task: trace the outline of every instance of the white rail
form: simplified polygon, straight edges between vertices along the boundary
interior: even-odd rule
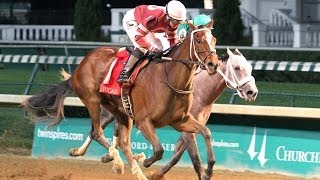
[[[29,40],[35,41],[39,40],[56,41],[70,41],[75,40],[75,36],[74,32],[73,25],[44,25],[46,26],[40,25],[0,25],[0,40],[24,41]],[[102,26],[101,29],[103,32],[105,36],[109,34],[110,26]]]
[[[266,116],[285,117],[302,118],[319,119],[320,115],[320,108],[306,108],[290,107],[268,106],[262,106],[242,105],[220,104],[214,104],[212,109],[212,113],[223,114],[251,115],[260,116]],[[20,95],[0,94],[0,107],[19,107],[20,103],[30,96],[28,95]],[[67,97],[63,105],[69,106],[73,106],[82,107],[84,106],[80,99],[76,97]]]

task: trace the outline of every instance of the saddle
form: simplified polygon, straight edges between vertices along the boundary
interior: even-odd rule
[[[134,49],[133,47],[127,47],[125,48],[120,48],[118,54],[117,52],[116,58],[112,63],[105,77],[103,82],[101,83],[99,92],[103,93],[107,95],[121,96],[123,106],[127,114],[132,118],[133,118],[132,105],[130,99],[130,91],[132,86],[133,86],[137,76],[139,74],[140,70],[144,68],[149,62],[149,58],[144,58],[140,60],[134,68],[133,72],[131,74],[129,79],[129,83],[124,83],[122,84],[117,82],[117,79],[125,65],[130,55]]]

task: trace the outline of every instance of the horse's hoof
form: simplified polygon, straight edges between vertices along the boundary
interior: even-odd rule
[[[113,167],[113,171],[117,173],[118,174],[124,174],[124,164],[121,158],[120,157],[119,155],[117,159],[116,157],[114,160]]]
[[[211,178],[211,176],[209,176],[205,173],[201,175],[201,180],[210,180]]]
[[[78,153],[78,148],[73,148],[69,150],[69,155],[73,157],[81,156],[83,156]]]
[[[149,159],[145,159],[143,162],[143,166],[146,168],[150,167],[152,164],[151,160]]]
[[[124,165],[121,161],[121,163],[114,163],[113,166],[113,171],[117,173],[118,174],[124,174]]]
[[[206,178],[207,176],[209,180],[211,178],[213,174],[213,170],[208,170],[208,168],[205,172]]]
[[[153,171],[147,175],[147,179],[150,180],[165,180],[164,174],[161,174],[157,172],[153,172]]]
[[[148,179],[147,178],[142,172],[143,171],[139,172],[136,176],[137,179],[140,180],[150,180]]]
[[[108,154],[107,154],[101,158],[101,162],[106,163],[110,162],[114,160],[114,157]]]
[[[146,158],[145,154],[143,152],[139,154],[135,154],[133,157],[133,160],[134,158],[137,162],[141,163],[144,162],[144,161]]]

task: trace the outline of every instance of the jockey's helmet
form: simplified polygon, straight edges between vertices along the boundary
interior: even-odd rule
[[[180,1],[176,0],[171,0],[166,6],[166,12],[169,17],[170,18],[175,20],[180,21],[182,22],[186,20],[186,9],[185,7]]]
[[[201,26],[206,26],[211,20],[211,19],[208,15],[202,14],[198,15],[193,19],[193,24],[198,27]]]

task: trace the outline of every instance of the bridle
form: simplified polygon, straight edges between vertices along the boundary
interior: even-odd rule
[[[232,58],[231,60],[229,55],[229,58],[226,63],[226,67],[225,74],[218,66],[217,72],[223,77],[226,82],[227,87],[231,89],[235,89],[240,97],[243,98],[244,98],[242,94],[240,92],[244,90],[240,87],[242,87],[247,83],[251,81],[255,82],[255,78],[251,75],[249,75],[245,77],[240,80],[239,79],[236,74],[233,68],[232,63]]]
[[[191,33],[190,42],[190,54],[189,52],[190,59],[193,61],[187,60],[172,60],[172,58],[170,57],[161,57],[162,62],[163,61],[178,62],[186,64],[195,64],[199,65],[201,69],[206,70],[208,69],[207,65],[204,63],[207,58],[213,53],[217,54],[216,53],[216,49],[212,50],[204,51],[197,51],[195,47],[194,37],[194,33],[201,31],[208,31],[211,33],[209,29],[207,28],[200,28],[202,29],[197,29],[192,31]],[[193,92],[193,88],[190,89],[192,90],[181,90],[174,87],[168,82],[168,77],[167,72],[165,67],[165,72],[167,80],[166,82],[162,82],[164,83],[172,90],[176,93],[181,94],[189,94]],[[203,61],[201,61],[201,59],[198,54],[200,53],[208,53],[205,57]],[[185,40],[183,39],[182,39],[173,47],[178,46]],[[171,47],[164,51],[164,54],[166,54],[170,51],[172,47]],[[196,62],[193,58],[192,51],[193,49],[194,55],[196,58]]]
[[[212,53],[216,54],[216,49],[212,50],[211,49],[206,51],[197,51],[196,48],[194,40],[194,34],[200,31],[209,31],[210,33],[211,35],[211,33],[210,29],[206,28],[200,28],[202,29],[197,29],[192,31],[191,33],[190,42],[190,58],[194,61],[192,54],[192,47],[193,49],[194,55],[196,58],[197,62],[198,62],[201,69],[206,70],[208,69],[207,65],[204,63],[206,60]],[[202,62],[201,59],[198,54],[200,53],[208,53],[205,57],[205,58]]]
[[[204,51],[197,51],[196,48],[194,40],[194,33],[201,31],[209,31],[211,34],[210,29],[206,28],[200,28],[202,29],[197,29],[192,31],[191,33],[189,51],[189,56],[192,61],[188,60],[180,60],[176,59],[174,60],[170,57],[163,56],[159,59],[154,59],[151,61],[162,62],[164,61],[169,62],[179,62],[185,64],[195,64],[199,66],[203,70],[207,70],[208,68],[208,66],[204,63],[209,56],[213,53],[216,54],[216,49]],[[167,55],[173,48],[181,45],[185,39],[186,38],[181,38],[174,46],[170,47],[162,52],[163,55]],[[201,53],[207,53],[207,54],[202,62],[201,58],[197,55]],[[194,60],[193,55],[196,57],[196,60]],[[193,54],[192,55],[192,51],[193,49]]]

